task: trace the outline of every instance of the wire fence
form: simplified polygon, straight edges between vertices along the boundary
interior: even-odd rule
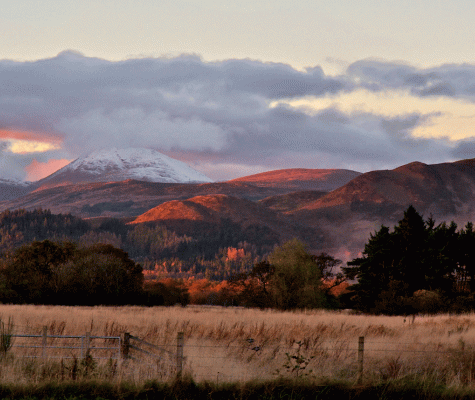
[[[437,343],[406,342],[367,340],[362,336],[350,339],[322,342],[314,344],[303,341],[296,341],[291,346],[273,343],[250,343],[226,346],[186,344],[184,354],[186,360],[184,369],[196,380],[231,381],[245,381],[259,379],[270,379],[278,377],[298,377],[307,376],[346,379],[361,383],[364,379],[379,380],[396,379],[403,376],[435,376],[444,380],[450,378],[467,383],[475,382],[475,346],[461,342],[453,346]]]
[[[396,378],[405,374],[449,374],[466,383],[475,382],[475,346],[461,341],[454,346],[439,343],[399,342],[392,340],[374,340],[358,337],[341,340],[305,340],[282,343],[255,340],[251,338],[222,344],[201,338],[185,338],[182,332],[177,333],[176,340],[168,338],[155,338],[152,343],[126,332],[118,336],[99,336],[88,333],[81,335],[65,335],[49,334],[46,326],[40,334],[22,333],[10,334],[11,346],[9,350],[15,357],[33,358],[39,361],[78,359],[113,360],[125,369],[128,377],[139,376],[149,379],[163,379],[189,374],[197,381],[246,381],[260,379],[271,379],[277,377],[322,376],[351,379],[360,382],[368,376],[384,379]]]

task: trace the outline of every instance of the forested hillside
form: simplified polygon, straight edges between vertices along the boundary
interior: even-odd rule
[[[47,239],[64,239],[77,240],[91,229],[90,225],[81,219],[70,215],[57,215],[53,214],[48,210],[36,210],[32,212],[21,210],[11,211],[7,211],[0,213],[0,251],[11,250],[23,244],[36,240],[40,241]]]
[[[84,220],[69,214],[53,214],[48,210],[38,210],[33,211],[17,210],[0,213],[0,250],[4,255],[27,243],[48,239],[58,241],[71,241],[85,247],[99,243],[110,244],[127,252],[132,259],[141,264],[147,272],[155,277],[189,277],[217,279],[225,279],[237,272],[246,272],[279,242],[279,238],[269,230],[261,226],[249,226],[245,228],[229,220],[224,220],[219,224],[209,224],[205,223],[194,225],[191,230],[184,226],[180,229],[173,230],[157,223],[127,225],[123,220],[111,218]]]

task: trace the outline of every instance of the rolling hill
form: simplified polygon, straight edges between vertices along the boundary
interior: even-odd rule
[[[68,183],[69,175],[62,175],[61,181],[52,175],[36,184],[37,188],[30,188],[29,193],[21,192],[20,197],[14,198],[10,197],[0,202],[0,210],[23,208],[29,210],[40,208],[49,209],[56,213],[69,213],[86,218],[102,216],[119,217],[135,217],[158,205],[171,200],[183,200],[196,196],[218,194],[223,194],[248,200],[257,201],[269,197],[288,194],[296,190],[302,190],[306,187],[328,187],[329,176],[338,175],[340,170],[331,170],[327,175],[322,169],[313,174],[311,169],[303,173],[301,169],[280,171],[277,175],[266,173],[259,178],[259,184],[252,183],[254,177],[248,182],[245,178],[225,182],[207,183],[182,183],[152,182],[133,179],[111,182],[79,182],[74,184]],[[356,173],[345,173],[345,183]],[[286,177],[283,181],[278,180],[277,176]]]
[[[475,219],[475,160],[464,160],[452,163],[444,163],[431,165],[415,162],[390,170],[372,171],[361,175],[339,188],[315,200],[303,204],[298,208],[284,212],[295,221],[323,229],[326,240],[326,247],[335,249],[344,247],[348,249],[362,248],[370,233],[377,229],[383,224],[391,226],[401,218],[405,209],[411,204],[427,219],[430,215],[438,222],[453,220],[461,224]]]
[[[295,237],[305,238],[313,242],[317,241],[318,237],[315,230],[296,225],[289,218],[270,209],[259,203],[222,194],[191,197],[186,200],[175,200],[163,203],[155,207],[134,219],[130,224],[153,223],[160,223],[183,233],[183,229],[195,230],[206,225],[211,229],[216,226],[232,223],[244,230],[254,227],[266,229],[282,240],[288,240]]]
[[[260,187],[277,187],[286,188],[292,191],[314,190],[323,191],[331,191],[345,184],[361,174],[360,172],[342,169],[303,169],[298,168],[294,169],[285,169],[266,172],[243,177],[228,181],[231,182],[242,182],[251,184]]]

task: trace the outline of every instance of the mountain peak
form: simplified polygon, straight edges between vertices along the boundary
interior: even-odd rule
[[[105,150],[99,150],[84,157],[79,158],[47,177],[39,181],[40,185],[54,185],[68,183],[121,181],[129,179],[166,183],[191,183],[212,182],[211,179],[182,162],[167,156],[155,150],[143,148],[132,148],[122,149],[112,148]]]

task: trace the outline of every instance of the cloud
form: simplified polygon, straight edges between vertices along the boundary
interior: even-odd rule
[[[451,153],[454,158],[461,159],[466,159],[475,158],[475,140],[464,140],[459,142],[455,148],[453,149]]]
[[[42,141],[40,142],[36,141],[24,140],[12,140],[9,144],[8,149],[13,153],[19,154],[40,153],[61,148],[57,145],[56,145]]]
[[[289,167],[323,168],[328,167],[355,167],[360,170],[396,166],[409,161],[440,162],[456,157],[458,145],[445,138],[433,139],[414,138],[413,131],[432,122],[438,113],[411,112],[389,117],[370,112],[343,111],[331,105],[311,113],[284,103],[288,100],[332,97],[362,89],[381,91],[406,89],[420,96],[447,96],[471,99],[475,92],[475,67],[469,65],[447,66],[421,70],[409,65],[370,60],[364,60],[350,65],[343,76],[327,76],[319,65],[299,72],[286,64],[234,59],[207,63],[194,54],[168,58],[143,58],[112,62],[66,51],[53,58],[31,62],[0,61],[0,140],[21,140],[50,144],[51,151],[33,154],[14,155],[5,148],[1,156],[15,167],[15,175],[32,176],[33,165],[39,168],[42,163],[50,167],[55,164],[47,160],[72,159],[98,149],[112,147],[151,147],[187,162],[216,179],[232,178],[251,171]],[[0,174],[13,174],[0,160]]]
[[[430,68],[420,69],[407,64],[368,59],[358,61],[350,65],[347,69],[348,78],[356,82],[363,87],[376,91],[382,91],[392,89],[406,89],[410,90],[411,94],[423,97],[450,97],[464,99],[471,101],[475,101],[475,65],[467,64],[448,64]]]
[[[15,154],[11,152],[7,149],[8,145],[7,143],[0,144],[0,178],[11,178],[23,180],[26,176],[24,169],[32,162],[33,158],[28,155],[21,155]]]
[[[198,150],[209,149],[218,150],[224,146],[226,132],[217,124],[210,121],[205,121],[195,116],[185,118],[167,113],[159,110],[147,113],[141,108],[122,108],[108,113],[101,109],[94,110],[76,118],[62,120],[58,125],[58,128],[70,134],[68,145],[76,149],[82,149],[81,153],[89,153],[94,147],[105,148],[110,147],[112,141],[126,142],[121,145],[137,147],[158,147],[166,150],[177,146],[185,150]]]
[[[23,169],[27,172],[26,180],[31,181],[36,181],[45,177],[49,175],[70,163],[73,160],[61,159],[51,159],[45,162],[40,162],[35,159]]]
[[[250,124],[240,131],[236,131],[230,139],[231,146],[225,151],[209,153],[175,151],[172,155],[196,165],[200,166],[199,160],[206,157],[209,165],[201,165],[203,171],[212,175],[217,179],[223,179],[241,176],[235,166],[241,164],[248,169],[252,166],[256,172],[262,172],[264,165],[269,169],[304,167],[309,168],[346,168],[364,171],[372,169],[391,168],[416,160],[428,163],[447,161],[447,158],[453,158],[453,145],[448,139],[414,138],[410,132],[417,127],[430,121],[431,115],[412,114],[391,118],[365,113],[346,114],[336,109],[326,109],[313,115],[287,107],[281,106],[272,110],[254,125]],[[209,164],[223,165],[222,173],[211,168]],[[234,168],[224,168],[229,163]]]
[[[44,132],[24,131],[20,130],[0,129],[0,140],[7,140],[13,142],[31,142],[48,144],[57,149],[61,144],[63,138],[60,136]]]

